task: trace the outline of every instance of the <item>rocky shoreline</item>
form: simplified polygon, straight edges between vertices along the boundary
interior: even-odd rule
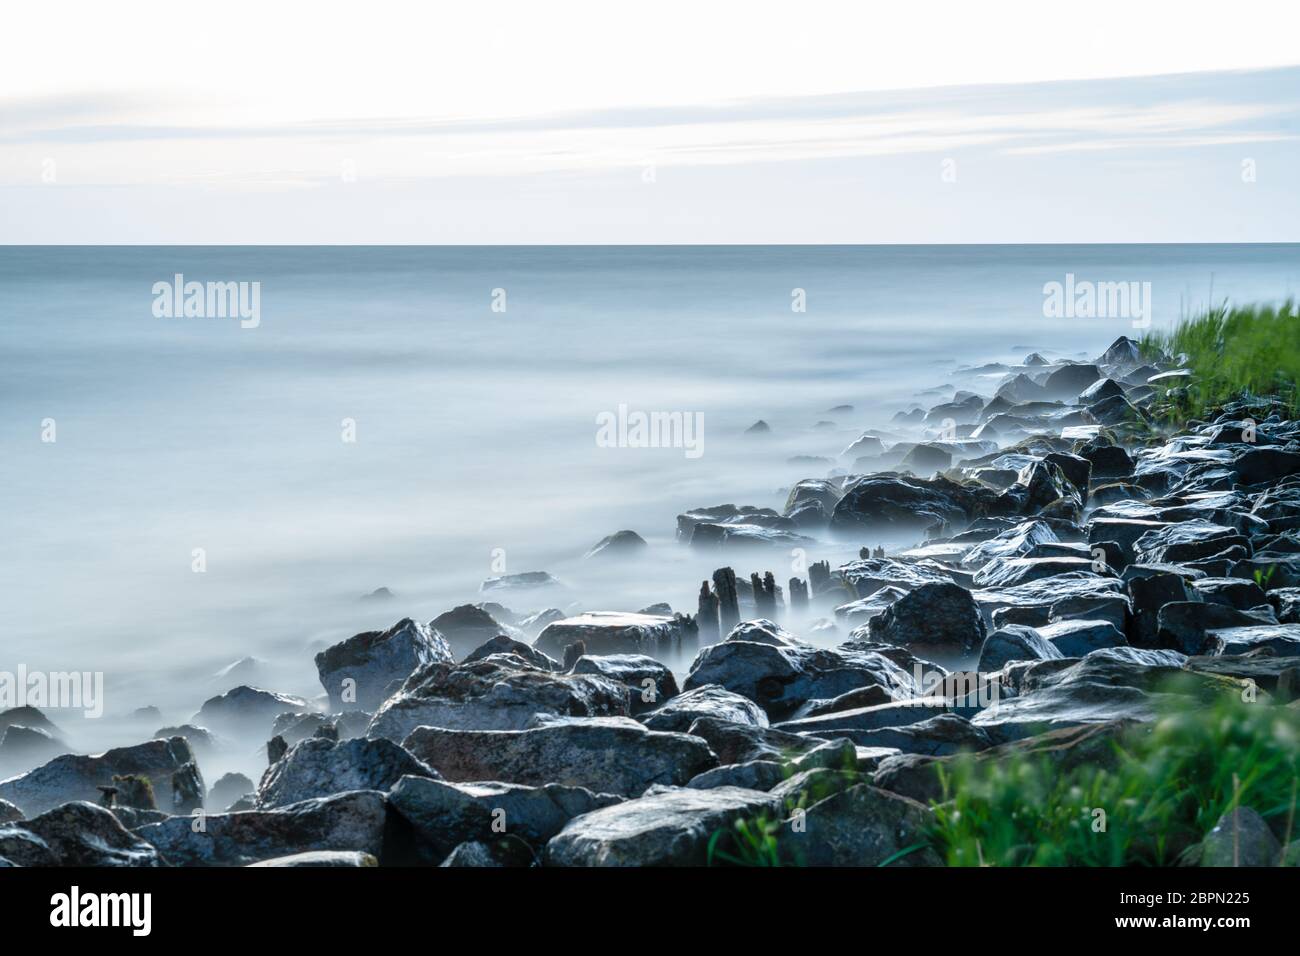
[[[0,766],[23,770],[0,782],[0,866],[658,866],[726,862],[732,834],[765,819],[806,865],[942,865],[927,835],[944,796],[939,770],[961,760],[988,763],[1031,754],[1061,768],[1103,762],[1115,737],[1223,696],[1300,716],[1300,428],[1271,397],[1243,396],[1207,420],[1164,426],[1163,408],[1189,384],[1190,371],[1121,337],[1092,362],[1053,362],[1034,354],[1018,364],[964,370],[966,389],[943,388],[939,404],[899,411],[890,430],[865,431],[844,453],[853,466],[795,483],[782,510],[742,505],[704,506],[676,517],[680,544],[721,558],[689,614],[663,606],[581,613],[507,609],[517,585],[532,594],[552,581],[543,571],[484,581],[484,602],[354,636],[315,655],[324,697],[313,701],[242,684],[204,702],[187,725],[161,729],[154,739],[95,755],[71,754],[52,723],[32,707],[0,712]],[[1188,862],[1258,864],[1300,861],[1289,817],[1242,805],[1180,857]],[[221,738],[266,740],[267,765],[258,782],[236,773],[205,783],[204,756]],[[647,542],[626,530],[597,543],[591,553],[634,561]],[[861,555],[837,566],[815,560],[819,541],[852,541]]]

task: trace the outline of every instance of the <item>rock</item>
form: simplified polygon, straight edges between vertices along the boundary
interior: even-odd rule
[[[926,806],[907,797],[865,784],[861,784],[841,791],[808,807],[803,817],[806,830],[801,833],[792,829],[783,833],[780,843],[801,864],[811,866],[940,866],[943,861],[928,844],[927,832],[933,814]]]
[[[1082,391],[1078,397],[1079,404],[1086,405],[1091,405],[1106,399],[1118,396],[1122,397],[1126,394],[1123,386],[1111,378],[1101,378],[1094,382]]]
[[[1082,657],[1097,649],[1127,646],[1128,642],[1123,632],[1113,621],[1101,620],[1075,619],[1055,622],[1039,629],[1038,634],[1055,648],[1064,657]]]
[[[1096,365],[1088,364],[1066,364],[1051,372],[1043,383],[1046,397],[1050,399],[1073,401],[1078,398],[1083,391],[1103,376]]]
[[[429,630],[444,639],[450,651],[450,656],[434,655],[425,663],[435,660],[461,660],[493,640],[502,636],[518,641],[525,636],[515,628],[500,622],[481,605],[464,604],[444,612],[430,622]],[[405,673],[411,673],[415,666]]]
[[[963,565],[974,568],[979,568],[996,559],[1028,556],[1039,545],[1059,542],[1059,538],[1049,523],[1041,520],[1027,520],[1019,523],[982,542],[966,553],[962,561]]]
[[[969,591],[955,584],[935,583],[921,586],[890,606],[868,623],[871,640],[902,646],[920,656],[940,662],[966,657],[976,652],[985,638],[986,630],[979,609]]]
[[[534,645],[536,649],[553,657],[562,658],[564,647],[580,640],[586,645],[586,653],[594,655],[639,654],[662,658],[670,658],[693,650],[695,627],[691,620],[682,616],[648,615],[613,612],[589,612],[549,624],[541,633]]]
[[[127,830],[109,810],[86,801],[72,801],[60,805],[28,820],[0,826],[0,855],[21,866],[140,867],[160,867],[166,864],[155,848]]]
[[[1131,608],[1127,596],[1119,593],[1077,595],[1063,598],[1052,603],[1049,609],[1048,623],[1058,623],[1073,620],[1101,620],[1109,622],[1122,633],[1126,633],[1131,615]]]
[[[809,752],[823,742],[818,738],[749,725],[736,724],[707,717],[697,719],[688,732],[704,740],[715,754],[722,765],[729,765],[760,761],[784,762],[792,755]]]
[[[1032,558],[999,558],[989,562],[975,576],[973,582],[976,587],[1002,590],[1045,578],[1051,578],[1057,575],[1073,573],[1096,573],[1093,560],[1087,558],[1073,557],[1036,557]]]
[[[225,774],[212,785],[208,793],[205,805],[211,809],[216,810],[227,808],[233,803],[245,795],[255,792],[256,787],[252,780],[243,774],[232,772]]]
[[[513,655],[496,655],[477,661],[458,665],[434,664],[411,676],[400,692],[384,703],[371,722],[366,735],[399,741],[420,725],[471,730],[499,730],[522,729],[538,714],[581,716],[619,716],[628,713],[627,690],[623,685],[596,675],[556,673],[529,665]]]
[[[961,715],[945,713],[904,726],[874,729],[845,731],[846,736],[858,746],[881,749],[887,753],[883,760],[897,752],[938,755],[980,751],[993,745],[989,735]]]
[[[374,711],[411,674],[419,667],[439,661],[452,662],[452,649],[441,633],[430,626],[405,618],[385,631],[364,632],[337,644],[316,655],[315,662],[321,683],[329,695],[331,709],[336,711],[350,707]]]
[[[1080,451],[1080,455],[1088,460],[1092,466],[1092,479],[1099,480],[1126,478],[1134,473],[1134,461],[1123,448],[1113,445],[1100,445],[1090,442]]]
[[[307,851],[248,864],[252,867],[295,868],[363,868],[378,867],[378,861],[374,855],[360,851]]]
[[[1276,611],[1277,620],[1282,623],[1300,623],[1300,588],[1278,588],[1267,591],[1267,598]]]
[[[1162,572],[1143,577],[1134,577],[1126,582],[1126,588],[1133,606],[1133,628],[1129,636],[1132,643],[1142,647],[1159,647],[1159,634],[1158,615],[1161,608],[1173,602],[1185,602],[1192,597],[1186,582],[1180,575],[1170,572]]]
[[[1155,564],[1164,563],[1179,563],[1204,559],[1235,546],[1249,547],[1249,541],[1234,528],[1218,525],[1200,518],[1169,525],[1143,534],[1134,544],[1135,555],[1141,563]]]
[[[886,558],[866,558],[840,566],[836,572],[837,576],[854,591],[859,598],[866,599],[888,588],[893,588],[905,592],[930,583],[954,583],[954,575],[952,571],[929,564],[907,562]]]
[[[466,655],[461,663],[469,663],[484,659],[494,654],[512,654],[541,670],[556,671],[561,669],[560,663],[525,643],[512,639],[502,633],[488,640]]]
[[[221,746],[221,742],[208,729],[190,724],[163,727],[152,734],[153,739],[169,739],[173,737],[183,737],[190,746],[193,753],[200,757],[210,755]]]
[[[686,786],[692,789],[713,789],[719,787],[735,787],[766,792],[778,785],[786,778],[787,772],[782,762],[767,760],[755,760],[749,762],[718,767],[707,771],[691,779]]]
[[[691,689],[673,698],[641,719],[645,726],[652,730],[685,733],[699,717],[710,717],[730,722],[764,727],[768,726],[768,718],[763,709],[749,699],[715,684],[708,684]]]
[[[1278,865],[1282,855],[1282,848],[1262,817],[1250,807],[1239,807],[1223,815],[1201,844],[1200,865],[1215,867],[1269,867]]]
[[[1030,627],[1011,625],[995,631],[987,637],[982,648],[977,669],[982,673],[1001,670],[1006,664],[1015,661],[1056,659],[1064,656],[1056,646]]]
[[[815,539],[786,529],[753,524],[739,523],[718,524],[701,522],[694,525],[689,542],[692,548],[703,550],[766,550],[778,547],[796,547],[816,544]],[[794,526],[793,519],[780,518]]]
[[[1247,485],[1265,483],[1274,484],[1283,478],[1300,473],[1300,453],[1267,447],[1249,448],[1235,459],[1233,466],[1241,483]]]
[[[24,819],[24,815],[21,809],[14,804],[4,800],[0,800],[0,825],[5,824]]]
[[[267,769],[258,787],[255,803],[257,809],[271,809],[347,791],[366,790],[387,791],[403,776],[437,777],[437,773],[388,739],[355,738],[340,742],[323,739],[305,740],[292,747],[284,757]]]
[[[952,463],[952,455],[942,447],[932,444],[918,444],[908,451],[899,464],[900,470],[907,471],[922,475],[928,476],[951,467]]]
[[[462,843],[474,841],[490,842],[505,834],[539,847],[562,830],[572,818],[621,802],[619,797],[607,794],[597,794],[583,788],[550,784],[535,786],[499,782],[455,783],[413,776],[404,778],[393,788],[389,798],[391,808],[411,824],[421,844],[421,851],[442,859]]]
[[[732,787],[721,787],[703,790],[689,789],[666,790],[589,813],[573,820],[546,845],[545,864],[553,866],[685,866],[706,864],[709,840],[716,831],[728,828],[738,819],[776,812],[779,800],[765,793]]]
[[[37,768],[0,782],[0,798],[16,804],[28,815],[38,814],[70,801],[97,802],[100,796],[98,787],[112,785],[113,777],[131,774],[147,777],[152,781],[158,802],[167,808],[173,805],[171,775],[194,759],[185,739],[173,738],[169,740],[155,740],[134,746],[111,749],[99,755],[62,755]]]
[[[1224,605],[1244,611],[1262,606],[1268,606],[1269,600],[1262,588],[1253,581],[1230,577],[1209,577],[1193,581],[1192,586],[1203,602]]]
[[[263,739],[267,729],[278,714],[289,711],[300,713],[310,712],[315,709],[303,698],[241,685],[224,694],[208,699],[189,723],[213,729],[231,736],[251,736]]]
[[[39,728],[32,728],[14,723],[0,730],[0,778],[38,765],[68,751],[68,747],[46,730]]]
[[[1207,643],[1202,652],[1214,655],[1229,655],[1242,654],[1264,648],[1270,649],[1278,657],[1300,657],[1300,625],[1291,624],[1231,627],[1207,631]],[[0,784],[0,793],[4,789]]]
[[[577,659],[572,670],[573,674],[592,674],[621,684],[628,688],[629,713],[635,715],[651,709],[680,693],[675,678],[668,667],[649,656],[632,654],[592,656],[585,655]]]
[[[360,851],[382,860],[387,809],[385,795],[376,791],[353,791],[307,801],[272,810],[256,810],[204,815],[204,830],[195,833],[190,817],[175,817],[139,828],[137,835],[159,849],[171,864],[179,866],[243,866],[251,863],[308,851]]]
[[[857,480],[848,486],[832,513],[830,528],[837,533],[857,538],[866,533],[898,534],[939,531],[953,525],[963,525],[969,521],[978,502],[992,502],[993,494],[985,489],[978,491],[942,478],[927,479],[890,475],[872,475]]]
[[[493,780],[540,786],[550,783],[581,787],[597,792],[628,796],[640,794],[654,784],[680,785],[716,764],[716,758],[703,740],[686,734],[654,732],[629,719],[610,718],[568,719],[530,729],[506,731],[450,730],[425,726],[416,728],[404,742],[405,748],[453,782]]]
[[[804,644],[777,645],[746,639],[748,635],[738,628],[725,641],[702,649],[693,663],[682,688],[688,691],[711,684],[716,684],[757,704],[772,718],[780,719],[811,699],[836,697],[849,691],[868,686],[882,686],[905,697],[913,688],[910,676],[885,656],[869,651],[823,649]]]
[[[623,530],[607,536],[595,545],[583,556],[587,559],[598,558],[625,558],[638,556],[648,548],[647,542],[636,532],[628,530]]]
[[[532,571],[512,574],[507,574],[486,579],[480,584],[480,593],[487,593],[507,591],[527,591],[562,587],[561,583],[547,572],[541,571]]]
[[[537,860],[531,847],[523,841],[513,837],[506,836],[492,841],[472,841],[461,844],[452,851],[440,865],[442,867],[458,867],[525,868],[537,865]]]
[[[1119,426],[1129,423],[1145,422],[1146,416],[1124,396],[1110,396],[1087,406],[1087,416],[1093,422],[1106,426]]]
[[[1264,611],[1242,611],[1224,604],[1195,601],[1175,601],[1162,605],[1157,612],[1157,644],[1190,655],[1200,654],[1207,643],[1210,631],[1272,623]]]

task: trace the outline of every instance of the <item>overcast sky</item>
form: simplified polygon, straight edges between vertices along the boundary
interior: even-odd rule
[[[1286,241],[1298,238],[1300,89],[1294,3],[1197,3],[678,3],[657,3],[289,4],[24,4],[7,8],[0,63],[0,242],[215,242],[273,243]]]

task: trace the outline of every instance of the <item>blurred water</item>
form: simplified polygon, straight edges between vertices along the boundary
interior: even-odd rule
[[[835,455],[868,425],[882,425],[922,389],[949,381],[955,365],[1020,358],[1028,348],[1089,357],[1132,328],[1125,319],[1044,319],[1042,285],[1073,272],[1083,280],[1152,282],[1157,326],[1207,298],[1280,299],[1297,287],[1300,246],[1193,246],[761,247],[0,247],[0,582],[0,669],[104,670],[109,715],[156,703],[169,721],[188,719],[206,696],[229,689],[209,675],[247,653],[268,661],[261,683],[292,693],[319,694],[311,655],[325,644],[409,615],[424,619],[472,600],[501,548],[508,572],[547,569],[569,585],[563,593],[506,604],[633,610],[660,600],[692,612],[699,580],[718,560],[691,555],[673,541],[676,513],[723,502],[780,507],[789,483],[825,470],[785,464],[790,455]],[[176,273],[189,280],[261,282],[261,325],[243,330],[235,319],[155,319],[151,287]],[[704,413],[704,455],[690,460],[681,449],[601,448],[595,442],[596,416],[623,403],[636,410]],[[596,565],[580,557],[598,538],[627,527],[651,542],[650,556],[632,567]],[[830,430],[811,427],[840,403],[856,407]],[[399,595],[392,603],[360,602],[358,596],[382,585]],[[766,442],[739,436],[760,417],[774,429]],[[57,422],[57,443],[39,440],[47,417]],[[206,550],[206,573],[190,570],[195,547]],[[807,312],[791,311],[794,289],[806,290]],[[356,420],[357,442],[340,440],[346,418]],[[493,289],[505,289],[506,312],[492,312]]]

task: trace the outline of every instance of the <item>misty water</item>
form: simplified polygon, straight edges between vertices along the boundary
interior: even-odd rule
[[[1211,299],[1280,300],[1300,282],[1300,246],[1202,246],[726,247],[0,248],[0,582],[0,670],[104,671],[104,718],[49,712],[79,750],[144,740],[152,731],[119,719],[136,708],[156,704],[169,725],[188,721],[206,699],[238,683],[216,673],[246,655],[260,659],[255,685],[312,698],[321,695],[312,656],[329,644],[408,616],[427,621],[454,606],[491,598],[516,610],[635,610],[660,601],[692,614],[700,581],[722,563],[788,578],[790,553],[731,558],[695,553],[675,540],[675,515],[722,502],[780,509],[794,480],[827,475],[827,466],[787,463],[794,455],[835,457],[856,438],[914,403],[929,407],[972,381],[952,375],[959,366],[1018,361],[1032,349],[1053,357],[1092,358],[1120,334],[1137,335],[1129,319],[1046,319],[1042,286],[1072,273],[1084,280],[1151,282],[1155,327]],[[156,318],[152,287],[180,273],[189,281],[260,282],[260,324],[244,329],[236,318]],[[607,448],[596,443],[597,417],[625,405],[631,410],[703,414],[702,455],[679,448]],[[479,584],[504,571],[550,571],[565,587],[538,595],[480,595]],[[631,564],[582,559],[597,540],[627,528],[649,541],[648,554]],[[866,541],[828,543],[808,556],[839,563]],[[255,777],[261,766],[252,740],[230,764]],[[772,427],[764,439],[742,433],[760,418]],[[397,595],[389,602],[360,600],[379,586]],[[804,290],[807,311],[793,311],[794,290]],[[203,767],[210,784],[224,766]],[[52,419],[57,441],[41,440]]]

